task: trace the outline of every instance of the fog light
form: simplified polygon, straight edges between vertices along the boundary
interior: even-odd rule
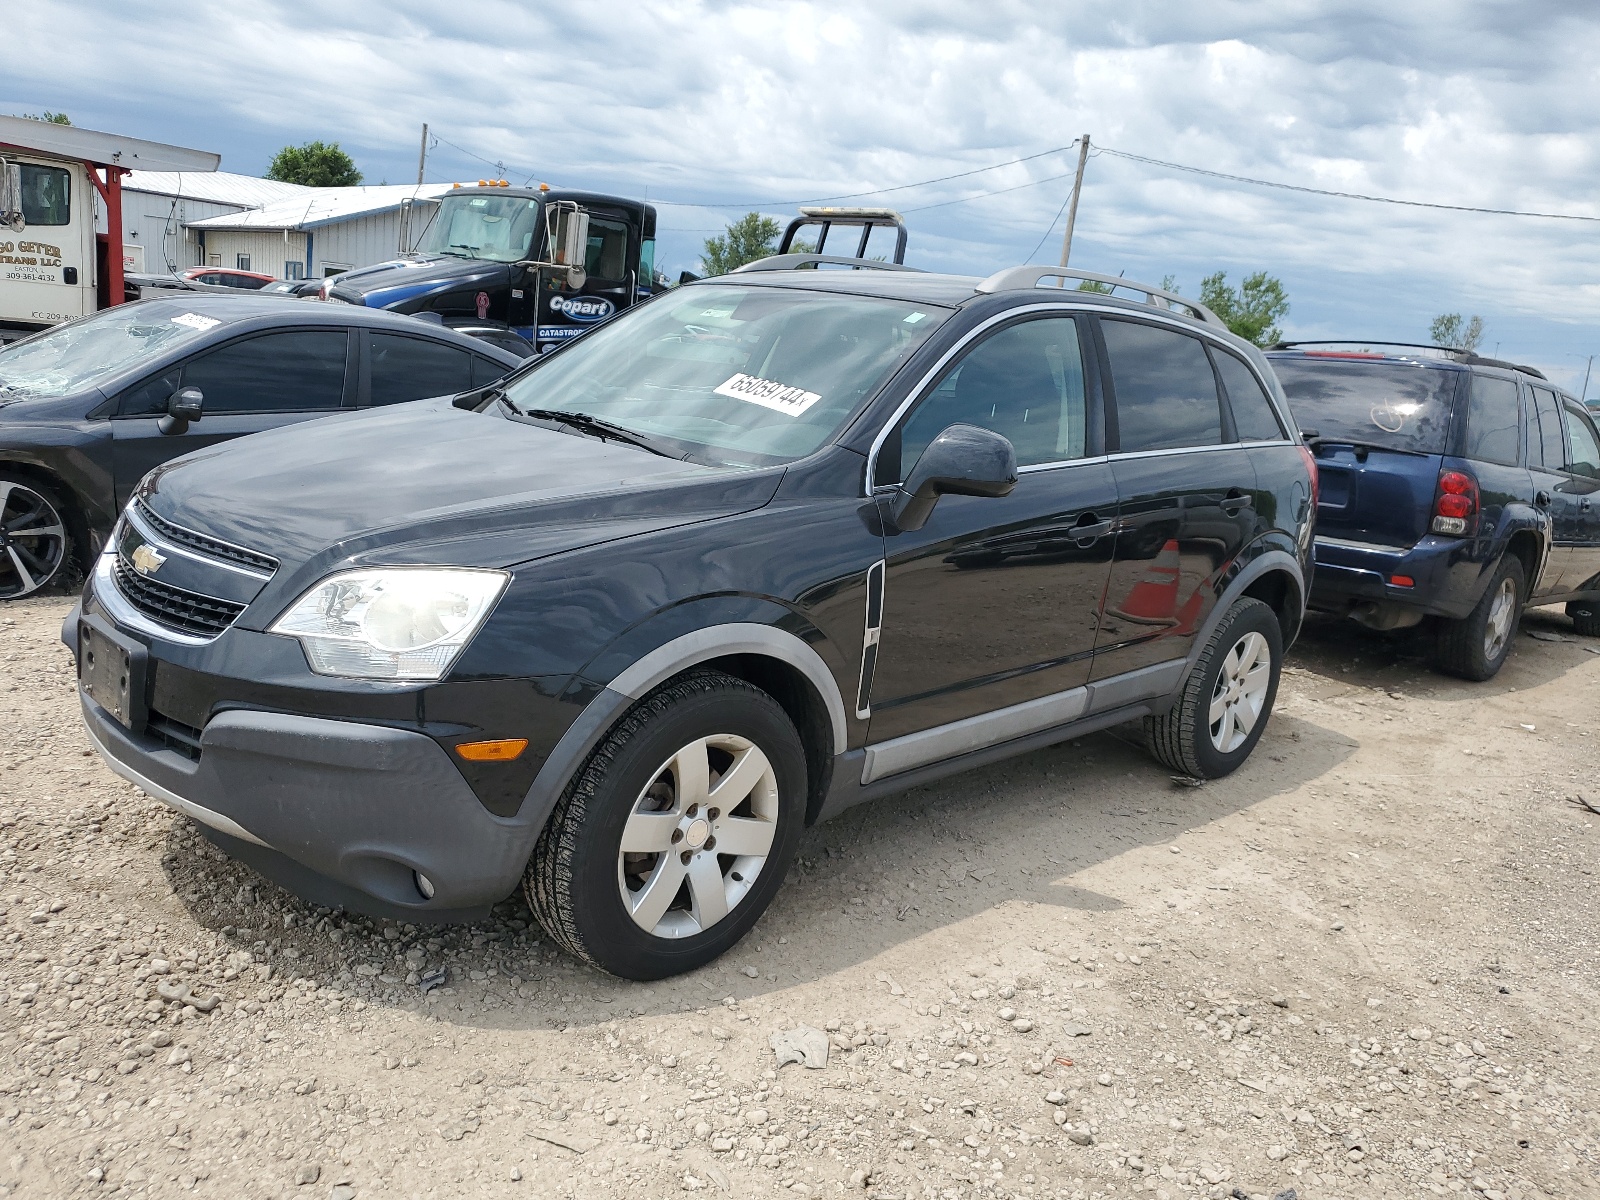
[[[435,887],[431,880],[420,872],[414,871],[414,881],[418,891],[426,899],[432,899],[435,894]]]

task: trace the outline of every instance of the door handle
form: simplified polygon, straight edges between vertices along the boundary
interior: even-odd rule
[[[1219,506],[1226,515],[1236,515],[1251,504],[1251,496],[1236,488],[1229,491]]]
[[[1579,502],[1579,508],[1584,511],[1589,511],[1591,508],[1591,500],[1587,497],[1582,497]]]
[[[1083,514],[1068,533],[1078,546],[1086,547],[1111,531],[1113,524],[1111,519],[1099,519],[1093,512]]]
[[[1536,492],[1534,499],[1536,506],[1543,508],[1549,508],[1553,501],[1552,495],[1549,491],[1541,489]]]

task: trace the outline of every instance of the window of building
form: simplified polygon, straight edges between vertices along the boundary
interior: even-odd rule
[[[249,271],[252,269],[251,264],[251,255],[247,254],[236,254],[236,267],[238,270]]]

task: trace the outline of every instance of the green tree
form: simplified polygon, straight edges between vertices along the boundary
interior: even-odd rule
[[[1094,280],[1084,279],[1077,286],[1076,290],[1101,294],[1111,294],[1114,290],[1114,285]]]
[[[1283,283],[1263,270],[1245,277],[1240,287],[1236,289],[1226,283],[1226,273],[1220,271],[1202,279],[1199,301],[1212,310],[1235,334],[1263,347],[1269,346],[1282,339],[1277,322],[1289,312],[1290,304]]]
[[[24,118],[67,126],[71,126],[72,122],[66,113],[46,111],[41,114],[35,114],[31,113],[23,114]]]
[[[705,241],[701,261],[703,275],[714,276],[726,274],[747,263],[772,255],[781,230],[777,220],[751,212],[736,221],[729,223],[724,234],[710,237]]]
[[[316,139],[298,147],[286,146],[275,155],[266,173],[266,178],[279,181],[319,187],[354,186],[362,183],[363,177],[348,154],[344,152],[336,142],[329,144]]]
[[[1475,315],[1464,321],[1461,313],[1440,314],[1430,325],[1429,336],[1433,344],[1471,353],[1475,352],[1482,341],[1486,329],[1481,316]]]

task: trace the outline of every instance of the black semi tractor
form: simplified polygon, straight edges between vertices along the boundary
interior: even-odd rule
[[[412,250],[391,261],[331,277],[321,288],[321,298],[422,316],[525,355],[550,349],[660,290],[654,268],[656,213],[653,206],[620,197],[576,191],[516,187],[490,182],[453,188],[435,204],[413,206],[407,219],[424,224]]]

